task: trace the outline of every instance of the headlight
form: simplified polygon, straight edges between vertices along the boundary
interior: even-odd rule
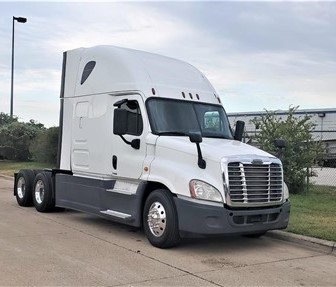
[[[289,197],[289,190],[285,182],[284,185],[284,200],[287,200]]]
[[[191,197],[198,199],[206,200],[210,201],[223,202],[222,196],[218,190],[209,184],[199,180],[191,180],[189,184],[190,191],[191,195]]]

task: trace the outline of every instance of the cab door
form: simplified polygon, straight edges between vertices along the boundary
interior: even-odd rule
[[[146,155],[146,145],[145,138],[148,132],[148,122],[145,110],[145,106],[141,96],[137,94],[132,95],[118,96],[113,105],[113,114],[112,155],[112,174],[115,176],[132,179],[138,179],[141,177],[143,170],[143,165]]]

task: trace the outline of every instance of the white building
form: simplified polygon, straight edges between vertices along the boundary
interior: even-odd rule
[[[301,117],[306,115],[311,117],[311,121],[316,124],[315,128],[311,132],[316,140],[321,140],[326,144],[327,154],[325,159],[328,163],[333,162],[332,166],[336,165],[336,108],[329,108],[327,109],[306,109],[298,110],[294,113],[297,117]],[[247,141],[248,141],[250,136],[258,132],[257,128],[251,121],[255,118],[259,118],[267,112],[265,111],[260,111],[258,112],[248,112],[228,113],[228,116],[231,126],[234,126],[237,120],[241,120],[245,122],[246,126],[245,128]],[[277,116],[281,118],[286,119],[289,111],[279,110],[278,111],[274,111]]]

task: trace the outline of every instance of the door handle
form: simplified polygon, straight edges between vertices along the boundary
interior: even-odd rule
[[[112,165],[115,170],[117,169],[117,156],[115,155],[113,155],[112,160]]]

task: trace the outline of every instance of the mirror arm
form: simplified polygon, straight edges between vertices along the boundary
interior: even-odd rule
[[[129,145],[131,145],[132,148],[136,149],[140,149],[140,139],[133,139],[132,141],[128,141],[122,136],[124,135],[119,135],[124,142]]]
[[[127,141],[123,136],[124,135],[119,135],[124,142],[129,145],[131,145],[131,142]]]
[[[120,108],[121,105],[128,102],[128,99],[123,99],[117,102],[112,106],[119,108]]]
[[[206,168],[206,161],[203,159],[201,150],[199,142],[196,142],[197,149],[198,155],[198,164],[199,168],[204,169]]]
[[[202,143],[202,138],[201,133],[191,133],[190,131],[189,136],[189,138],[190,142],[195,143],[197,148],[198,158],[198,164],[199,168],[204,169],[206,168],[206,162],[203,158],[200,146],[201,141]]]

